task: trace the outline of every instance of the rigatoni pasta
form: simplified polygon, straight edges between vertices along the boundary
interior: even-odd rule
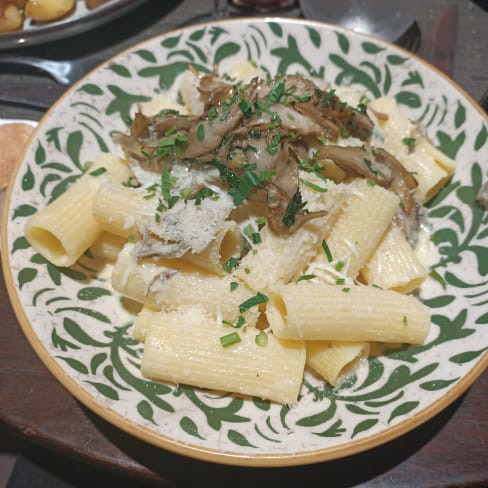
[[[427,277],[426,268],[415,255],[421,204],[433,196],[452,173],[454,162],[437,150],[388,98],[371,102],[368,107],[353,107],[299,74],[264,79],[254,65],[234,71],[246,74],[246,82],[231,82],[190,71],[181,76],[181,104],[163,92],[146,106],[147,113],[137,112],[128,133],[116,133],[114,139],[124,150],[123,162],[105,155],[107,175],[100,179],[88,173],[62,197],[28,221],[26,236],[36,249],[57,265],[71,265],[88,247],[94,255],[111,263],[111,285],[116,292],[140,304],[134,323],[134,338],[144,344],[141,373],[147,378],[265,398],[290,406],[297,402],[304,374],[313,371],[334,387],[370,353],[372,342],[422,344],[430,328],[430,310],[412,294]],[[381,141],[375,140],[375,129],[381,133]],[[81,210],[74,199],[83,203]]]

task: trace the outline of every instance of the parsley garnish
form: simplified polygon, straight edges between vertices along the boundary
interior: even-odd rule
[[[298,189],[288,204],[282,219],[283,224],[288,227],[290,227],[295,223],[296,217],[296,213],[305,206],[306,202],[303,202],[302,197],[300,190]]]
[[[251,308],[260,304],[268,302],[269,298],[267,296],[260,292],[259,291],[256,295],[248,299],[242,303],[241,303],[239,307],[239,311],[240,313],[244,313],[245,312]]]
[[[221,337],[220,338],[221,345],[224,347],[227,347],[236,343],[238,343],[242,340],[237,332],[233,332],[231,333]]]
[[[103,167],[101,167],[89,173],[92,176],[96,177],[108,171],[107,170],[107,169]]]
[[[324,251],[327,258],[328,262],[331,262],[333,259],[332,254],[329,247],[328,246],[326,241],[324,240],[323,239],[321,246]]]

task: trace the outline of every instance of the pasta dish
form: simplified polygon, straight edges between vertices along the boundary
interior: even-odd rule
[[[33,247],[56,266],[72,266],[86,250],[112,264],[111,285],[116,292],[141,304],[134,326],[134,337],[145,344],[140,371],[148,378],[263,398],[291,406],[298,400],[305,370],[336,386],[359,361],[374,353],[375,344],[423,344],[430,329],[430,310],[415,297],[415,292],[428,275],[428,265],[417,252],[425,217],[422,206],[436,194],[454,172],[454,161],[436,149],[419,127],[403,115],[393,97],[371,100],[347,89],[324,86],[300,75],[266,76],[249,62],[220,77],[215,73],[203,75],[188,69],[179,79],[178,94],[164,93],[135,112],[128,131],[113,135],[123,155],[102,154],[66,192],[28,220],[24,234]]]

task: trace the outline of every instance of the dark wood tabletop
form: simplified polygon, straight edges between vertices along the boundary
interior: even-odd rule
[[[0,270],[0,437],[5,429],[19,437],[25,450],[54,470],[62,471],[67,477],[76,472],[79,479],[104,481],[101,486],[111,486],[111,480],[118,479],[133,487],[147,484],[167,487],[202,486],[293,486],[317,483],[335,487],[462,487],[488,487],[488,371],[484,372],[464,395],[429,421],[401,437],[366,452],[342,459],[313,465],[288,468],[248,468],[217,465],[180,456],[146,444],[119,430],[84,407],[55,379],[38,358],[26,340],[11,307]],[[63,41],[63,49],[56,43],[23,48],[14,52],[55,57],[88,55],[104,59],[141,40],[166,31],[193,17],[209,11],[212,1],[167,1],[153,0],[133,12],[93,31]],[[488,85],[488,19],[487,2],[431,0],[424,2],[418,19],[423,41],[418,54],[429,57],[429,35],[436,16],[445,7],[459,5],[459,28],[452,77],[475,99],[479,99]],[[31,108],[0,103],[0,118],[40,118],[43,112]],[[0,68],[0,84],[16,78],[21,82],[36,80],[40,86],[51,82],[40,74],[10,71]]]

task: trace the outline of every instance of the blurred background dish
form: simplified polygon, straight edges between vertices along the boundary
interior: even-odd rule
[[[354,31],[373,35],[388,41],[394,41],[401,36],[416,19],[416,14],[422,2],[418,0],[411,0],[407,2],[402,0],[299,0],[304,17],[313,20],[319,20],[329,23],[338,24]]]
[[[17,48],[51,41],[81,33],[105,23],[122,14],[142,4],[146,0],[110,0],[103,4],[93,9],[88,8],[85,0],[76,0],[76,4],[72,12],[56,21],[37,23],[28,20],[24,22],[23,28],[9,32],[0,32],[0,50],[4,49]]]

